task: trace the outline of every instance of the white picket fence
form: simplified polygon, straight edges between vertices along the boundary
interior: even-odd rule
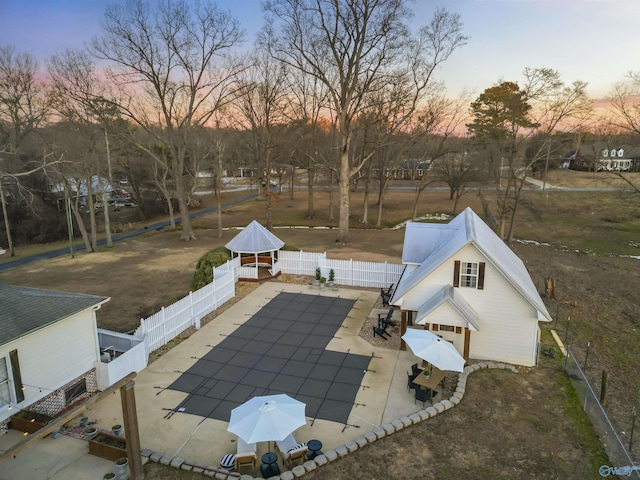
[[[257,278],[257,269],[253,267],[242,267],[239,256],[219,267],[215,268],[213,282],[195,292],[191,292],[186,297],[145,319],[141,319],[140,325],[133,335],[144,340],[147,355],[166,344],[181,333],[192,326],[200,327],[200,319],[216,309],[235,295],[235,284],[239,278]],[[378,288],[398,284],[404,265],[389,263],[364,262],[348,260],[327,259],[326,253],[279,251],[278,260],[273,266],[272,273],[280,272],[287,274],[308,275],[313,276],[319,266],[323,277],[328,278],[330,269],[334,269],[334,282],[339,285]]]
[[[140,326],[133,334],[139,338],[143,338],[145,343],[147,356],[155,350],[163,346],[184,331],[192,326],[199,328],[200,319],[216,309],[235,295],[236,274],[239,266],[239,258],[236,258],[219,267],[214,268],[214,277],[213,282],[190,294],[168,307],[163,307],[160,311],[145,319],[141,319]]]
[[[325,253],[282,251],[278,253],[282,273],[314,276],[316,268],[320,267],[322,276],[328,279],[330,269],[334,269],[334,282],[339,285],[375,288],[382,287],[387,288],[392,284],[397,284],[404,268],[403,264],[371,262],[348,260],[328,259]]]

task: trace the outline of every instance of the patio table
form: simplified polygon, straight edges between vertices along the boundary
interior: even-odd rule
[[[443,380],[446,375],[446,371],[439,370],[439,369],[433,366],[430,371],[430,375],[427,377],[425,377],[424,372],[428,370],[421,371],[415,378],[413,382],[418,385],[432,390],[437,387],[439,383]]]

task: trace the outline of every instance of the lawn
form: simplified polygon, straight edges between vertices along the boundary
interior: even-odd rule
[[[515,373],[484,371],[471,376],[463,403],[440,416],[369,446],[308,478],[362,479],[380,478],[599,478],[597,469],[606,459],[557,361],[545,358],[538,368]],[[541,291],[544,280],[552,276],[555,284],[555,298],[544,298],[550,312],[559,319],[553,325],[581,356],[590,341],[589,372],[597,380],[604,368],[609,374],[607,410],[614,419],[624,441],[628,441],[631,408],[639,405],[640,380],[636,373],[640,349],[639,315],[640,285],[640,253],[640,208],[638,199],[605,192],[553,192],[548,195],[528,190],[523,197],[512,247],[523,260]],[[229,228],[218,238],[215,214],[195,220],[197,241],[180,242],[178,232],[154,232],[115,244],[94,254],[80,254],[76,258],[62,257],[0,272],[0,278],[9,283],[113,297],[98,313],[99,326],[127,332],[135,328],[141,319],[187,294],[196,262],[202,254],[229,241],[238,231]],[[380,229],[360,223],[363,214],[362,193],[352,193],[351,241],[348,245],[336,244],[337,230],[277,228],[273,232],[286,243],[308,251],[326,251],[330,257],[400,263],[404,230],[389,228]],[[292,201],[285,192],[273,202],[273,220],[275,227],[337,225],[337,220],[328,219],[328,195],[321,191],[315,193],[316,218],[307,220],[306,193],[297,190]],[[415,191],[391,191],[382,220],[388,228],[410,217]],[[223,211],[225,227],[242,227],[254,219],[265,223],[264,201],[256,200]],[[445,191],[425,192],[419,209],[420,215],[451,212],[452,204]],[[460,198],[459,210],[469,205],[482,214],[481,201],[474,191]],[[170,479],[179,477],[155,472],[155,466],[146,478]],[[375,219],[374,202],[369,204],[369,219]]]

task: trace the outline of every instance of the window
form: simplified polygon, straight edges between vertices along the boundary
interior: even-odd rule
[[[464,287],[475,288],[482,290],[484,286],[485,262],[470,262],[454,261],[454,268],[453,287]]]
[[[440,325],[440,331],[454,332],[454,328],[453,326],[445,325]]]
[[[82,378],[80,381],[65,390],[65,401],[67,405],[83,394],[87,392],[86,379]]]
[[[461,262],[460,281],[460,286],[464,287],[468,287],[475,288],[477,284],[478,270],[478,264],[469,262]]]

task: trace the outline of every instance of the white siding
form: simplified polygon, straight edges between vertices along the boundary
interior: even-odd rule
[[[18,406],[25,407],[49,394],[54,390],[92,369],[99,358],[99,348],[97,342],[97,333],[94,310],[88,310],[35,332],[8,344],[3,345],[0,349],[0,356],[8,355],[11,351],[17,348],[22,381],[25,386],[25,400]],[[6,414],[0,420],[10,415]]]
[[[491,263],[472,245],[468,245],[452,258],[437,269],[426,279],[405,296],[402,306],[404,310],[416,310],[428,298],[444,286],[452,284],[455,260],[474,262],[486,262],[484,290],[461,287],[457,290],[479,315],[479,332],[471,331],[469,355],[470,359],[487,359],[528,366],[535,365],[536,356],[538,323],[536,311]],[[439,314],[440,322],[433,320],[429,317],[425,322],[449,324]]]

